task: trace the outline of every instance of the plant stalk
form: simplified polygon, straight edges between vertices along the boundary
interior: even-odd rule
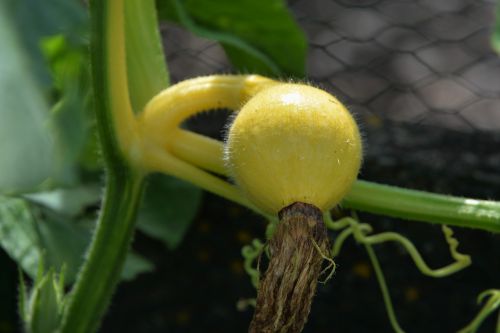
[[[411,220],[486,230],[498,233],[500,232],[500,202],[457,197],[407,189],[358,180],[342,202],[342,206],[362,211]]]
[[[134,233],[137,209],[141,198],[144,185],[144,173],[132,163],[137,140],[136,121],[130,101],[125,47],[125,9],[123,0],[94,0],[90,2],[91,22],[91,65],[97,126],[106,170],[106,186],[102,208],[88,253],[70,295],[69,302],[64,310],[60,333],[91,333],[97,330],[120,278],[121,271]],[[154,10],[154,3],[149,1],[151,8],[143,6],[139,8],[146,10]]]
[[[132,174],[120,173],[108,173],[106,190],[103,207],[85,263],[80,272],[71,294],[70,302],[64,314],[61,333],[87,333],[94,332],[98,329],[101,318],[108,306],[112,295],[119,280],[123,265],[128,252],[135,228],[136,212],[142,194],[143,184],[143,178]]]

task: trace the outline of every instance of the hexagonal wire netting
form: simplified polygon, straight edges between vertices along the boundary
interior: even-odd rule
[[[295,0],[289,6],[308,36],[309,50],[307,62],[307,77],[340,98],[364,122],[377,121],[378,117],[398,122],[425,124],[466,132],[500,130],[500,59],[492,50],[489,43],[494,11],[494,0],[447,0],[443,1],[425,0]],[[232,71],[222,49],[216,43],[195,37],[181,29],[169,25],[162,28],[167,41],[166,52],[174,82],[194,76]]]
[[[484,198],[500,198],[500,176],[498,172],[500,163],[500,59],[492,50],[489,43],[493,22],[494,0],[294,0],[289,3],[291,10],[306,33],[308,40],[307,79],[339,97],[357,117],[366,137],[365,163],[361,173],[363,179],[444,193]],[[396,301],[402,302],[404,290],[420,290],[427,295],[418,307],[414,303],[407,313],[400,307],[398,312],[403,324],[411,322],[415,331],[429,330],[429,324],[417,318],[435,319],[433,332],[447,332],[456,329],[476,312],[475,296],[486,286],[496,286],[500,267],[492,265],[492,257],[499,251],[497,239],[486,233],[456,229],[461,245],[474,259],[474,268],[467,270],[468,277],[455,284],[445,281],[438,281],[428,285],[404,274],[412,274],[407,257],[395,258],[394,253],[386,256],[380,251]],[[201,75],[233,72],[222,49],[217,43],[196,37],[175,25],[165,24],[162,29],[169,68],[174,82]],[[352,317],[348,302],[352,291],[361,288],[349,273],[348,264],[360,260],[356,252],[346,253],[350,258],[342,258],[343,269],[337,284],[323,286],[315,301],[328,305],[328,312],[334,307],[338,315],[347,317],[337,323],[339,331],[366,331],[366,325],[379,325],[369,319],[366,324]],[[391,231],[401,231],[416,243],[426,258],[449,260],[439,229],[416,223],[397,223],[377,216],[377,231],[389,227]],[[201,117],[201,121],[190,123],[192,129],[219,137],[223,120]],[[370,302],[379,295],[374,287],[373,293],[363,289],[362,302]],[[380,325],[387,325],[381,309],[369,308],[380,315]],[[317,329],[321,320],[315,320],[310,329]],[[430,294],[452,296],[430,298]],[[241,318],[233,314],[235,321],[241,324]],[[456,306],[448,307],[451,298]],[[237,323],[227,321],[230,328]]]

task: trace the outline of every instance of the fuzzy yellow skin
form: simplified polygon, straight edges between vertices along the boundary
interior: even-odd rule
[[[239,186],[256,206],[265,212],[275,214],[285,207],[297,201],[312,204],[324,211],[336,205],[347,193],[357,176],[362,161],[362,146],[359,131],[355,121],[345,107],[333,96],[319,89],[301,84],[281,84],[262,91],[249,100],[239,112],[229,131],[226,148],[226,161],[232,175]]]

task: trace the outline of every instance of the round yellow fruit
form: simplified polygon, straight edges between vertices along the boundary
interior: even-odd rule
[[[261,91],[248,101],[237,114],[229,130],[225,150],[226,165],[237,184],[257,207],[267,213],[276,214],[283,208],[295,202],[309,203],[324,211],[331,208],[341,200],[357,177],[362,158],[362,145],[358,126],[346,108],[333,96],[319,89],[303,84],[280,84]]]

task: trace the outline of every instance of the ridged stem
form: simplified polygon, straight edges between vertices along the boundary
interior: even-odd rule
[[[141,168],[135,164],[135,160],[139,140],[135,117],[130,101],[125,44],[125,5],[123,0],[93,0],[90,7],[92,28],[91,43],[91,64],[97,125],[106,171],[106,185],[102,208],[86,259],[79,273],[63,315],[63,320],[59,332],[66,333],[91,333],[97,330],[119,280],[134,232],[137,209],[142,195],[144,174]],[[144,1],[138,9],[155,13],[154,1]],[[148,96],[146,91],[135,100],[138,105]],[[144,12],[136,13],[140,17],[147,17]],[[160,86],[160,82],[148,86]],[[150,47],[151,53],[156,48]],[[158,37],[151,34],[150,38]]]
[[[65,312],[61,333],[88,333],[97,331],[102,316],[105,312],[110,302],[111,297],[119,280],[123,265],[128,252],[135,227],[136,210],[142,193],[143,183],[142,178],[131,174],[119,174],[109,173],[107,177],[107,184],[103,207],[85,264],[79,274],[75,285],[70,296],[70,302]]]

